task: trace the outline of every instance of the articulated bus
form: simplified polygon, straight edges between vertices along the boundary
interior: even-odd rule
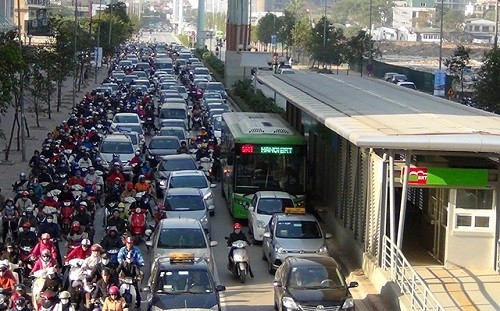
[[[248,214],[248,210],[254,194],[258,191],[285,191],[291,194],[297,207],[305,204],[306,164],[306,156],[307,148],[305,138],[277,114],[259,113],[231,112],[222,114],[221,161],[223,169],[222,186],[222,193],[226,199],[233,218],[246,219]]]

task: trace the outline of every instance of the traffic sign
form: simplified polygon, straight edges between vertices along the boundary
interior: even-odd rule
[[[453,88],[449,88],[451,89],[448,89],[447,94],[449,96],[454,96],[455,94],[455,92]]]

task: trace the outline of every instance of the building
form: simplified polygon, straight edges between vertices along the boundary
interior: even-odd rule
[[[403,27],[414,28],[416,27],[421,28],[432,27],[433,25],[435,12],[436,10],[433,5],[433,2],[429,0],[409,0],[407,1],[398,1],[394,2],[393,13],[393,27],[396,28]]]
[[[13,0],[0,0],[0,32],[11,30],[16,28],[17,27],[15,22],[16,18],[14,15],[14,7]]]
[[[493,21],[482,19],[467,19],[464,24],[464,28],[465,32],[470,33],[473,37],[473,43],[488,43],[492,42],[495,34],[495,22]]]

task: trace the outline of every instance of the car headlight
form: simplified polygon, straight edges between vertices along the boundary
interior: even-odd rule
[[[296,303],[293,299],[294,298],[288,297],[283,297],[282,302],[283,306],[287,308],[288,309],[298,309],[298,305]]]
[[[347,298],[342,306],[342,309],[346,309],[354,307],[354,299],[352,298]]]
[[[262,221],[258,220],[256,223],[257,228],[262,229],[266,228],[265,227],[265,223]]]
[[[208,222],[208,219],[206,215],[204,215],[200,220],[201,223],[205,223]]]
[[[152,155],[149,155],[148,157],[149,159],[153,159],[156,157]]]
[[[316,251],[316,253],[321,254],[326,254],[328,251],[327,246],[325,245],[321,247]]]
[[[276,253],[281,254],[288,253],[286,252],[288,251],[281,246],[282,245],[276,244],[274,249]]]
[[[210,191],[206,194],[205,194],[203,198],[206,200],[214,199],[213,198],[213,196],[211,191]]]

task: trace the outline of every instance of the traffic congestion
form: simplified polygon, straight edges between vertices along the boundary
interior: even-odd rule
[[[315,217],[304,212],[305,168],[305,142],[298,135],[292,140],[285,140],[297,134],[280,118],[273,115],[233,112],[223,83],[213,81],[209,70],[190,50],[175,41],[132,41],[120,46],[108,65],[108,75],[100,86],[88,92],[72,110],[68,119],[48,133],[39,151],[35,151],[27,168],[12,185],[14,196],[6,199],[2,214],[2,236],[5,246],[0,263],[0,310],[166,310],[196,308],[203,310],[315,310],[320,306],[325,310],[354,310],[354,301],[349,290],[358,286],[356,282],[348,283],[325,244],[332,234],[324,233]],[[256,130],[255,120],[265,128]],[[280,129],[272,134],[268,128]],[[239,130],[231,123],[240,124]]]

